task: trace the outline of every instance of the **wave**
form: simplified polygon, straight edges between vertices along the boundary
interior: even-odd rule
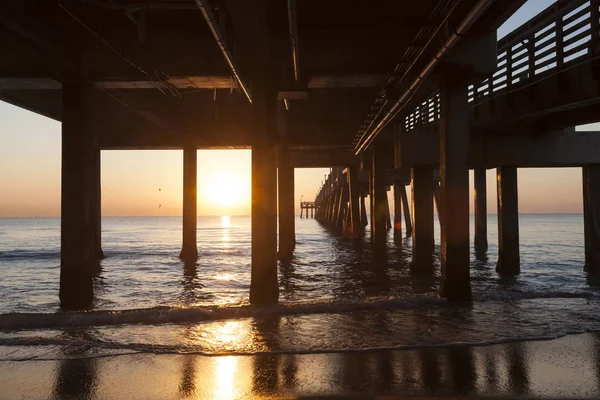
[[[0,338],[0,346],[13,347],[28,347],[24,356],[14,355],[4,353],[0,358],[0,361],[59,360],[63,359],[84,358],[82,359],[135,354],[165,354],[213,356],[281,355],[290,354],[311,354],[352,353],[409,350],[435,348],[479,347],[521,342],[543,341],[552,340],[571,335],[600,332],[600,328],[594,329],[569,329],[553,335],[534,335],[514,337],[507,337],[484,340],[460,341],[442,341],[434,343],[370,346],[355,348],[298,348],[259,350],[231,351],[213,351],[195,348],[180,344],[166,345],[142,343],[125,343],[95,339],[73,339],[58,337],[30,337]],[[35,350],[31,350],[32,346],[41,347],[53,346],[62,349],[70,349],[66,352],[62,351],[42,352],[37,355]]]
[[[303,303],[281,304],[269,306],[237,305],[231,306],[177,307],[157,307],[141,309],[46,313],[9,313],[0,315],[0,331],[31,329],[39,329],[137,324],[154,325],[158,324],[198,322],[248,318],[259,318],[307,314],[338,314],[374,310],[381,311],[408,310],[436,306],[452,307],[457,306],[431,295],[412,295],[411,299],[377,299],[364,301]],[[532,292],[475,293],[474,302],[498,301],[502,302],[537,299],[600,299],[599,293],[544,292]]]
[[[53,250],[41,250],[37,251],[33,250],[18,250],[0,251],[0,260],[30,259],[44,260],[51,259],[60,259],[60,250],[55,249]]]

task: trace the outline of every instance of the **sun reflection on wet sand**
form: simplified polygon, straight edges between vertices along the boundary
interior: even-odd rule
[[[218,399],[232,399],[235,397],[237,386],[235,381],[235,377],[237,370],[237,358],[233,356],[226,356],[222,357],[218,357],[216,361],[215,376],[215,390],[213,394],[213,398]]]

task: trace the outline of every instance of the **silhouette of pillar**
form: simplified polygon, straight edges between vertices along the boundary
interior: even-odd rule
[[[391,215],[387,193],[387,187],[386,189],[385,202],[385,206],[386,212],[385,210],[386,216],[386,230],[388,230],[392,228],[393,227],[391,219]]]
[[[393,191],[394,197],[394,221],[393,225],[394,233],[394,240],[398,243],[402,241],[402,198],[400,186],[402,186],[399,182],[394,182],[394,187]]]
[[[497,210],[498,222],[499,258],[497,263],[496,270],[500,275],[514,275],[519,274],[520,270],[519,241],[518,206],[518,198],[517,167],[502,167],[497,169],[497,196],[498,212]]]
[[[406,233],[408,237],[412,236],[412,224],[410,208],[408,203],[406,189],[404,185],[403,184],[400,188],[400,193],[402,200],[403,209],[406,228]]]
[[[277,168],[276,162],[277,150],[275,142],[276,104],[275,95],[269,91],[257,90],[253,93],[254,137],[252,152],[252,216],[251,220],[252,244],[252,254],[250,300],[251,304],[270,304],[277,303],[279,294],[277,275]]]
[[[361,213],[361,229],[365,230],[364,229],[368,224],[368,219],[366,207],[365,196],[361,193],[360,197]]]
[[[280,159],[278,171],[278,188],[279,194],[278,198],[279,204],[279,257],[285,259],[290,259],[292,255],[295,244],[295,229],[294,206],[294,168],[288,165],[288,156],[287,151],[285,148],[280,154]],[[308,208],[305,213],[308,219]]]
[[[337,218],[335,224],[335,229],[339,230],[343,229],[343,225],[345,218],[345,214],[349,197],[349,190],[348,186],[344,186],[340,188],[339,192],[338,213]]]
[[[195,261],[198,255],[197,244],[197,150],[195,146],[185,146],[183,152],[183,216],[182,249],[180,253],[180,258],[186,261]]]
[[[469,137],[469,127],[468,86],[464,81],[447,79],[441,91],[441,109],[442,114],[440,124],[440,174],[441,186],[438,212],[440,216],[441,238],[441,280],[439,294],[451,301],[471,301],[470,272],[469,201],[469,169],[467,165]]]
[[[97,222],[94,210],[97,205],[96,198],[96,176],[99,165],[94,157],[95,149],[90,119],[92,110],[91,97],[92,87],[84,83],[64,82],[62,92],[63,111],[62,126],[61,203],[61,262],[59,296],[62,307],[74,309],[90,307],[93,300],[93,282],[94,240]]]
[[[385,255],[386,251],[387,228],[386,226],[389,216],[387,202],[387,193],[385,183],[385,159],[384,148],[380,147],[376,147],[373,151],[372,157],[371,180],[371,199],[373,210],[371,231],[372,245],[373,253],[375,257],[381,257]]]
[[[474,177],[475,229],[475,233],[474,244],[476,253],[486,252],[488,248],[487,233],[487,204],[486,195],[487,189],[486,176],[486,172],[485,168],[476,168],[474,171]]]
[[[432,259],[434,244],[433,215],[433,169],[429,166],[419,166],[411,168],[412,188],[412,206],[413,210],[412,214],[413,218],[412,230],[413,242],[413,254],[412,267],[414,271],[429,271],[432,267]]]
[[[582,173],[584,208],[584,230],[585,252],[585,270],[591,272],[596,272],[600,271],[600,166],[586,166],[582,168]]]
[[[360,238],[362,228],[361,226],[359,205],[360,199],[360,192],[358,178],[358,169],[356,166],[348,167],[349,199],[350,197],[350,231],[348,234],[354,241]]]
[[[94,260],[100,260],[104,258],[104,254],[102,249],[101,236],[101,150],[96,146],[93,151],[94,152],[93,159],[94,165],[93,169],[94,179],[94,207],[93,211],[94,215]]]

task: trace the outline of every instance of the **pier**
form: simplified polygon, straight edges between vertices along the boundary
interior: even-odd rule
[[[92,267],[104,255],[101,244],[100,155],[103,150],[130,149],[177,149],[183,151],[183,224],[180,257],[188,264],[197,261],[197,149],[252,149],[252,246],[250,302],[257,305],[278,303],[278,262],[294,257],[295,231],[294,169],[299,168],[332,168],[314,200],[300,203],[301,216],[312,217],[329,228],[328,234],[341,234],[348,242],[370,240],[373,260],[388,258],[388,230],[393,230],[394,242],[412,238],[412,273],[431,274],[434,248],[434,205],[439,213],[441,271],[440,296],[450,301],[471,301],[470,256],[472,249],[481,254],[487,250],[486,170],[496,169],[498,200],[498,275],[511,277],[520,273],[517,175],[520,168],[578,167],[582,169],[585,240],[585,271],[600,272],[600,132],[578,132],[572,127],[599,121],[600,0],[560,0],[499,41],[496,31],[525,1],[521,0],[487,0],[402,2],[389,0],[366,1],[166,0],[149,1],[123,0],[1,1],[0,38],[4,50],[0,65],[0,100],[62,122],[61,245],[60,299],[64,309],[87,309],[93,302]],[[469,171],[474,171],[475,205],[469,205]],[[475,211],[475,241],[470,243],[469,210]]]

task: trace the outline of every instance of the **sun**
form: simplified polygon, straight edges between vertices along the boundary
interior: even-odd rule
[[[233,206],[239,203],[243,200],[247,185],[241,177],[234,172],[222,171],[210,176],[206,185],[206,196],[215,205],[224,207]]]

